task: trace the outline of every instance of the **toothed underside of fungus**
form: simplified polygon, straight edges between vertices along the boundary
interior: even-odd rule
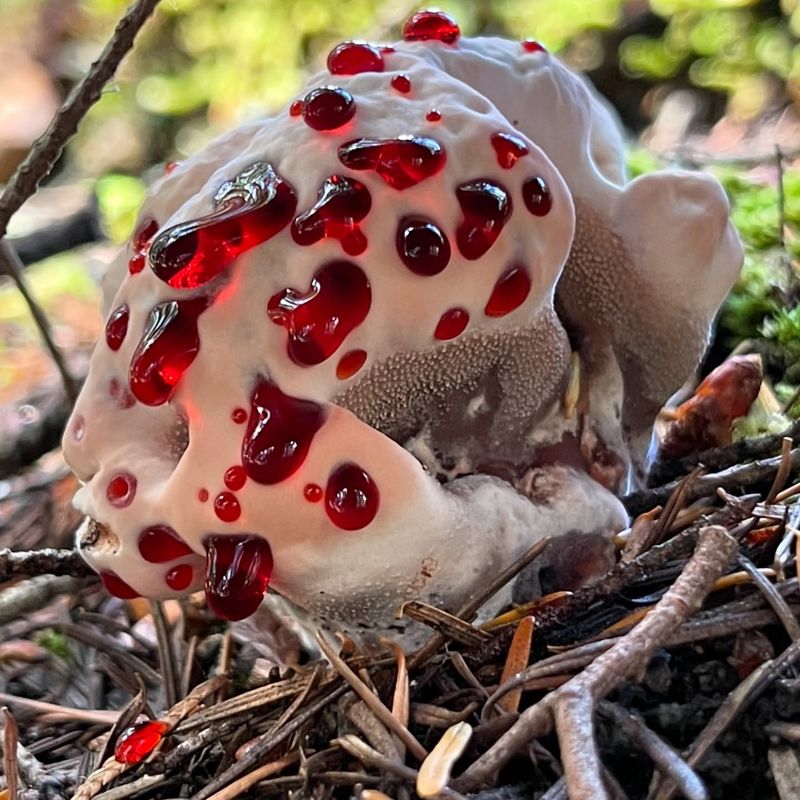
[[[418,598],[453,610],[542,536],[566,534],[552,546],[565,585],[586,580],[608,567],[611,547],[595,546],[627,523],[617,493],[643,474],[655,413],[692,372],[705,348],[713,315],[738,273],[742,256],[722,189],[708,176],[672,171],[625,181],[622,140],[612,114],[579,77],[539,46],[490,38],[467,39],[435,13],[406,26],[404,41],[388,47],[344,43],[288,110],[227,134],[156,181],[142,209],[132,242],[112,268],[104,286],[108,324],[64,438],[65,455],[83,484],[74,502],[87,515],[76,544],[113,594],[164,597],[204,588],[212,609],[231,620],[252,614],[270,586],[311,623],[369,640],[390,630],[414,641],[420,633],[393,615],[403,601]],[[542,591],[534,574],[514,597]],[[489,613],[510,600],[510,587],[485,607]]]

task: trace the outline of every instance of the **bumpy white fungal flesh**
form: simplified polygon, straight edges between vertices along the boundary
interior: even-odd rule
[[[406,24],[406,40],[386,49],[342,44],[289,110],[230,133],[158,180],[144,205],[133,241],[106,280],[108,325],[64,438],[65,455],[83,484],[75,502],[87,516],[77,544],[114,594],[164,597],[205,587],[211,608],[233,620],[254,612],[270,586],[311,622],[370,638],[406,624],[393,620],[398,605],[414,597],[454,609],[543,535],[567,534],[546,562],[568,582],[585,581],[608,565],[610,554],[601,542],[626,522],[617,498],[660,404],[688,377],[704,347],[713,313],[737,273],[741,255],[720,189],[709,179],[683,173],[662,173],[625,184],[621,140],[608,108],[550,54],[497,39],[458,39],[456,26],[440,13],[424,12]],[[509,587],[487,607],[494,611],[511,596]],[[541,590],[537,575],[530,574],[528,590]]]

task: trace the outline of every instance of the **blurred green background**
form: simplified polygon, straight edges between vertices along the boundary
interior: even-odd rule
[[[751,338],[767,353],[768,367],[781,398],[790,397],[800,380],[800,311],[797,304],[798,227],[800,223],[800,175],[795,168],[800,144],[800,0],[504,0],[447,2],[438,5],[457,19],[464,33],[536,38],[590,78],[618,109],[631,138],[631,166],[633,174],[673,163],[712,169],[723,181],[734,203],[734,217],[749,252],[745,276],[723,313],[717,356]],[[125,241],[148,182],[168,162],[196,153],[210,138],[242,121],[277,109],[295,96],[308,73],[321,66],[332,45],[350,38],[384,41],[396,39],[404,19],[423,4],[381,0],[164,0],[99,103],[92,109],[50,182],[51,186],[77,186],[97,200],[104,231],[113,242]],[[0,180],[7,177],[68,91],[98,55],[126,7],[124,0],[0,0],[0,54],[5,68],[0,78]],[[28,269],[34,290],[57,321],[57,331],[69,346],[93,339],[99,320],[75,334],[76,300],[94,303],[95,291],[83,255],[71,253]],[[9,287],[0,288],[0,390],[19,381],[32,351],[19,350],[21,343],[39,347],[18,298]],[[24,233],[41,225],[47,213],[26,211],[17,218],[12,232]],[[778,174],[772,154],[776,143],[786,150],[783,208],[779,202]]]

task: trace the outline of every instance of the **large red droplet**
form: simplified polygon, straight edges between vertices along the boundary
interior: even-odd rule
[[[438,322],[434,333],[434,337],[439,340],[449,340],[454,338],[461,334],[466,328],[469,322],[469,314],[464,308],[452,308],[443,314]]]
[[[158,745],[162,740],[169,727],[164,722],[152,720],[137,723],[126,728],[118,737],[114,751],[114,757],[117,762],[130,765],[138,764],[146,758]]]
[[[205,591],[209,606],[219,616],[228,620],[241,620],[256,611],[266,593],[273,568],[272,554],[268,542],[259,536],[247,535],[228,536],[210,535],[204,540],[207,556]]]
[[[485,307],[484,312],[488,317],[502,317],[519,307],[526,300],[531,288],[531,278],[524,266],[513,266],[500,276]]]
[[[548,186],[544,179],[537,176],[525,182],[522,188],[523,199],[526,206],[531,213],[537,216],[544,216],[548,214],[552,207],[552,196]]]
[[[349,142],[341,146],[338,151],[340,161],[349,168],[355,170],[373,170],[391,187],[400,190],[407,189],[436,174],[444,167],[446,157],[444,149],[438,142],[430,138],[422,137],[403,136],[393,139],[360,139]]]
[[[158,231],[159,226],[156,220],[146,216],[137,227],[134,233],[132,242],[134,253],[129,262],[129,270],[130,274],[136,274],[142,271],[146,263],[147,251],[151,241]]]
[[[185,564],[181,564],[173,567],[165,574],[165,581],[169,588],[175,591],[182,591],[189,587],[193,581],[194,573],[192,566]]]
[[[492,146],[494,147],[499,165],[505,169],[510,169],[521,158],[528,154],[529,150],[524,141],[518,135],[502,132],[497,132],[491,135]]]
[[[251,399],[251,411],[242,446],[242,463],[249,477],[260,484],[276,484],[289,477],[300,467],[305,459],[314,436],[325,421],[324,410],[315,402],[287,396],[270,380],[261,377],[254,390]]]
[[[361,349],[356,349],[344,354],[338,363],[336,369],[337,378],[344,380],[348,379],[357,373],[365,363],[367,356],[367,352]]]
[[[327,60],[327,67],[332,74],[352,75],[367,72],[382,72],[384,68],[384,62],[380,51],[366,43],[346,42],[335,47],[329,54]]]
[[[313,90],[303,98],[303,119],[308,126],[319,131],[329,131],[337,129],[345,124],[354,116],[356,109],[355,101],[350,93],[339,87],[322,87]]]
[[[406,217],[400,221],[396,236],[396,248],[401,259],[408,268],[416,274],[424,276],[436,275],[445,269],[451,256],[451,249],[448,239],[441,229],[431,220],[421,217]]]
[[[109,503],[115,507],[120,508],[124,508],[130,505],[135,496],[137,484],[136,478],[128,472],[120,472],[113,477],[108,483],[106,493]]]
[[[214,200],[216,210],[208,216],[171,227],[160,234],[155,240],[150,250],[151,267],[159,278],[175,288],[194,288],[204,285],[228,268],[238,256],[250,249],[263,243],[277,234],[292,220],[296,207],[296,197],[293,188],[276,174],[270,165],[260,161],[220,188]]]
[[[478,259],[488,251],[497,239],[512,211],[512,201],[506,190],[501,186],[488,180],[481,179],[462,184],[456,188],[456,195],[464,217],[457,230],[456,236],[458,247],[463,256],[470,260]]]
[[[116,351],[120,348],[125,338],[127,332],[129,316],[128,306],[124,304],[115,309],[110,315],[106,325],[105,332],[106,343],[111,350]]]
[[[239,465],[235,465],[226,470],[224,477],[224,483],[226,487],[232,491],[237,491],[243,487],[246,481],[246,473],[243,467]]]
[[[198,318],[209,305],[209,300],[204,297],[191,300],[166,302],[156,305],[150,315],[143,335],[132,358],[129,374],[130,388],[136,398],[146,405],[155,406],[165,403],[170,397],[180,378],[193,361],[199,349],[199,337],[197,327]]]
[[[232,492],[226,491],[218,494],[214,501],[214,510],[216,515],[221,521],[228,522],[235,522],[241,515],[241,507],[235,495]]]
[[[192,555],[193,551],[172,528],[166,525],[155,525],[147,528],[140,533],[138,540],[138,549],[143,558],[150,563],[165,563],[185,556]]]
[[[268,302],[268,315],[273,322],[286,328],[288,333],[287,351],[292,360],[299,365],[308,366],[321,363],[333,354],[343,342],[349,333],[365,319],[371,304],[371,290],[366,275],[357,265],[346,261],[334,261],[326,264],[317,271],[312,279],[310,289],[304,294],[290,288],[274,295]]]
[[[403,94],[406,94],[410,92],[412,86],[411,81],[407,75],[402,74],[393,77],[390,82],[392,87],[397,91]]]
[[[115,597],[122,599],[133,599],[140,596],[138,592],[131,587],[112,571],[100,571],[100,578],[106,590]]]
[[[337,175],[332,175],[326,179],[318,193],[318,199],[314,206],[296,217],[292,224],[291,230],[294,241],[302,245],[311,245],[327,237],[339,240],[344,251],[350,255],[358,255],[366,249],[367,243],[366,238],[359,228],[358,223],[366,217],[371,207],[371,197],[367,188],[357,180]]]
[[[325,491],[325,509],[330,519],[337,527],[347,530],[357,530],[365,527],[371,523],[377,513],[379,505],[379,491],[369,474],[355,464],[347,463],[338,467],[330,476]]]
[[[402,34],[404,41],[415,41],[436,40],[451,44],[457,41],[460,36],[460,29],[454,19],[444,12],[431,10],[425,10],[415,13],[403,24]]]

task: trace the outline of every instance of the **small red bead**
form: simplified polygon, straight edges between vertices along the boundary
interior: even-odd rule
[[[336,526],[345,530],[356,530],[364,528],[371,523],[377,513],[379,505],[379,493],[377,487],[368,473],[354,463],[346,463],[337,468],[331,475],[327,483],[325,494],[326,513]]]
[[[391,86],[397,91],[405,94],[410,92],[411,88],[411,82],[408,76],[402,74],[393,77],[391,80]]]
[[[100,578],[106,590],[115,597],[122,599],[133,599],[139,597],[139,593],[127,584],[112,571],[100,571]]]
[[[442,114],[436,109],[431,109],[426,115],[426,120],[433,122],[439,122],[442,118]]]
[[[329,71],[333,74],[352,75],[367,72],[382,72],[384,68],[384,62],[380,51],[367,43],[345,42],[335,47],[328,56],[327,63]]]
[[[460,36],[460,29],[456,22],[448,15],[442,11],[423,10],[412,15],[403,25],[402,36],[405,41],[416,41],[435,40],[450,44],[454,43]]]
[[[230,492],[222,492],[216,496],[214,503],[214,508],[216,516],[221,520],[225,522],[234,522],[241,516],[241,507],[235,495]]]
[[[303,490],[304,498],[308,501],[314,503],[319,502],[323,496],[323,489],[319,485],[311,483],[306,485]]]
[[[151,563],[165,563],[186,556],[192,555],[193,551],[172,528],[166,525],[156,525],[147,528],[140,533],[138,540],[138,548],[141,555],[145,560]]]
[[[488,317],[502,317],[519,307],[529,295],[531,287],[531,277],[523,266],[515,266],[508,270],[499,278],[485,307],[484,312]]]
[[[136,478],[128,472],[121,472],[114,476],[108,483],[106,493],[109,503],[115,507],[120,508],[125,508],[131,504],[135,496],[137,484]]]
[[[247,412],[244,408],[238,407],[233,410],[231,415],[232,421],[237,424],[242,424],[247,421]]]
[[[204,502],[208,501],[209,497],[209,493],[207,489],[201,488],[198,492],[198,499],[200,502]]]
[[[166,573],[165,580],[166,584],[174,591],[184,591],[192,582],[194,573],[192,566],[185,564],[181,564],[172,568]]]
[[[519,159],[528,154],[529,150],[524,141],[518,136],[508,133],[498,132],[491,135],[491,142],[496,154],[499,165],[505,169],[510,169]]]
[[[469,314],[464,308],[453,308],[444,313],[441,317],[437,325],[434,333],[434,337],[439,340],[449,340],[455,338],[463,332],[469,323]]]
[[[169,728],[164,722],[150,720],[134,724],[124,730],[119,736],[115,745],[114,756],[117,762],[130,765],[138,764],[146,758],[160,743]]]
[[[529,212],[537,216],[544,216],[549,213],[552,207],[552,196],[548,186],[544,179],[537,176],[527,181],[522,188],[523,200]]]
[[[302,112],[305,123],[310,127],[319,131],[329,131],[337,129],[344,125],[354,116],[356,109],[355,101],[350,93],[340,87],[322,87],[312,91],[304,98]]]
[[[337,378],[344,381],[357,373],[365,363],[367,356],[366,350],[357,349],[344,354],[338,363],[336,369]]]
[[[224,482],[226,487],[231,490],[234,491],[241,489],[245,484],[247,477],[244,467],[239,465],[235,465],[226,470],[224,477]]]
[[[289,110],[289,114],[293,117],[297,117],[301,115],[303,110],[303,101],[297,100],[290,105]]]
[[[124,340],[127,333],[129,314],[128,305],[124,304],[115,309],[110,315],[105,328],[105,336],[108,347],[113,351],[118,351]]]
[[[171,174],[174,170],[180,166],[180,162],[174,161],[166,163],[165,168],[165,174]]]
[[[547,52],[546,48],[542,44],[535,40],[531,39],[526,39],[521,42],[523,50],[528,53]]]
[[[146,262],[146,256],[140,253],[136,253],[129,261],[128,268],[130,274],[138,274],[144,269]]]

